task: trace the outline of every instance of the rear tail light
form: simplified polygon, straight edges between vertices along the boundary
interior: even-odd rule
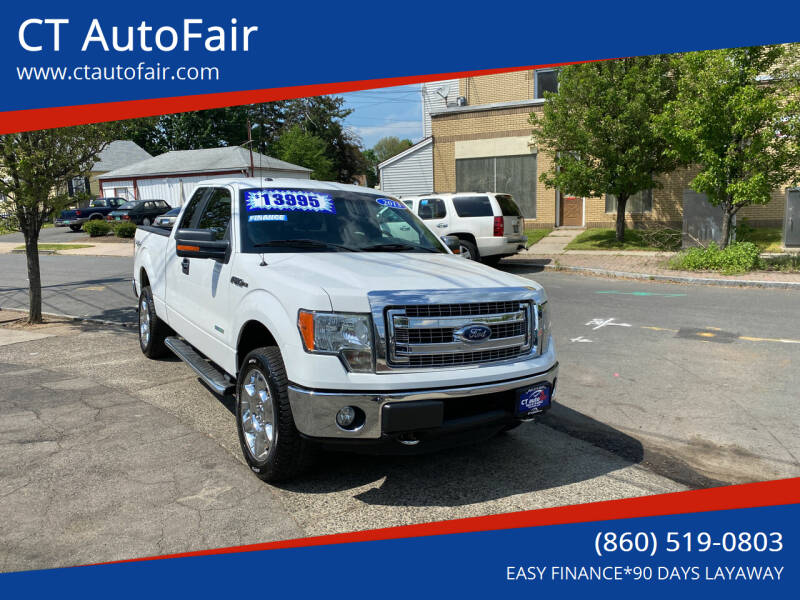
[[[111,215],[107,215],[106,218],[106,220],[111,221],[112,219]]]
[[[127,220],[131,219],[130,218],[128,214],[122,216],[122,219]]]
[[[502,237],[504,234],[504,221],[503,217],[494,217],[494,230],[493,235],[496,237]]]

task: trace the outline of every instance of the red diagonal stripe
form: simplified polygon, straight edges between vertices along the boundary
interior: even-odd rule
[[[420,524],[238,546],[116,561],[106,564],[267,550],[395,539],[450,534],[623,519],[794,504],[800,503],[800,477],[787,479],[599,502]]]
[[[569,65],[592,60],[529,66],[387,78],[230,92],[80,105],[0,112],[0,134],[19,132],[135,118],[297,98],[309,97],[396,86],[455,78],[459,78]]]

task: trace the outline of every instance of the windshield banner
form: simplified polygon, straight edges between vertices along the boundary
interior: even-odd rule
[[[247,211],[260,211],[264,210],[313,212],[335,214],[336,212],[332,196],[320,193],[301,190],[273,189],[257,189],[253,190],[245,190],[244,195]]]

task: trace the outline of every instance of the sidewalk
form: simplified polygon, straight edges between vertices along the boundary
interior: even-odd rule
[[[566,245],[584,230],[580,229],[556,229],[552,233],[518,254],[505,259],[505,264],[514,264],[536,266],[547,269],[572,271],[597,276],[658,280],[681,283],[696,283],[753,287],[767,287],[800,288],[800,273],[787,273],[776,271],[751,272],[737,275],[724,275],[717,272],[681,271],[668,268],[668,261],[676,252],[659,252],[632,250],[566,250]]]
[[[537,266],[547,269],[574,271],[592,275],[614,277],[658,280],[688,283],[699,283],[754,287],[773,287],[800,288],[800,273],[766,272],[752,272],[736,275],[725,275],[715,272],[680,271],[667,268],[666,264],[673,253],[665,253],[630,251],[569,251],[557,254],[546,254],[534,253],[529,250],[503,260],[505,265],[515,264]]]
[[[84,248],[66,250],[50,251],[40,251],[40,254],[51,254],[56,253],[60,255],[102,256],[123,257],[132,257],[134,252],[134,244],[127,242],[103,242]],[[16,242],[0,242],[0,254],[19,253],[24,253],[24,251],[13,251],[23,244]]]

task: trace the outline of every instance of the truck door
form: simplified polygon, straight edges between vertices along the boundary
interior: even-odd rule
[[[204,354],[218,364],[223,364],[230,351],[228,343],[232,319],[229,311],[231,263],[208,259],[178,257],[175,253],[175,241],[171,236],[171,253],[167,265],[167,297],[170,322],[183,337]],[[197,198],[197,191],[186,210],[187,215],[180,223],[180,228],[204,229],[213,231],[217,239],[232,239],[231,206],[232,200],[229,188],[218,187],[205,190],[195,206],[190,205]]]

